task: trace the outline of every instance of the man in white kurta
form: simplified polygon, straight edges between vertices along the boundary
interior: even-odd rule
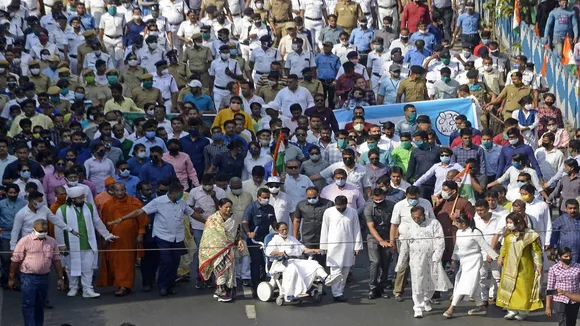
[[[332,286],[332,293],[335,301],[342,302],[346,300],[343,295],[343,291],[346,283],[346,278],[350,269],[355,263],[355,257],[363,248],[362,238],[357,211],[351,208],[347,207],[347,198],[341,195],[336,197],[335,202],[335,206],[328,209],[324,212],[321,232],[320,249],[325,250],[327,254],[327,260],[326,264],[330,269],[331,278],[336,280]]]
[[[416,206],[411,209],[411,215],[414,222],[406,224],[404,232],[400,234],[400,243],[398,263],[395,269],[396,272],[403,272],[409,266],[411,275],[412,291],[412,297],[414,304],[414,317],[419,318],[423,317],[423,311],[432,311],[430,301],[435,291],[447,291],[451,284],[442,266],[441,260],[445,247],[445,240],[443,230],[440,222],[436,219],[430,218],[426,218],[425,209],[421,206]]]
[[[292,230],[292,220],[289,215],[295,210],[295,206],[291,206],[291,200],[289,196],[284,192],[280,190],[282,183],[280,177],[276,176],[270,176],[266,182],[266,186],[270,191],[270,199],[269,204],[273,206],[276,216],[277,222],[283,222],[287,224]]]
[[[93,279],[93,271],[97,269],[98,261],[97,243],[95,230],[108,241],[118,238],[109,232],[99,216],[96,207],[90,204],[85,204],[85,199],[84,188],[80,187],[67,188],[67,204],[60,207],[56,212],[56,216],[62,220],[69,226],[74,229],[79,229],[80,237],[71,237],[64,233],[59,228],[55,228],[55,236],[59,249],[68,251],[69,254],[64,257],[63,262],[66,267],[69,281],[69,291],[67,295],[70,297],[77,295],[79,287],[79,278],[82,286],[84,298],[95,298],[101,295],[94,292],[92,283]]]
[[[315,260],[293,259],[288,259],[286,267],[282,261],[274,261],[270,269],[270,273],[282,272],[282,284],[284,295],[291,298],[298,298],[307,295],[308,290],[312,287],[314,281],[317,277],[321,280],[325,280],[328,275],[320,264]],[[266,249],[266,255],[270,257],[279,256],[299,257],[306,253],[318,251],[315,249],[308,249],[295,238],[292,236],[288,235],[288,224],[281,224],[278,229],[278,234],[273,237]]]

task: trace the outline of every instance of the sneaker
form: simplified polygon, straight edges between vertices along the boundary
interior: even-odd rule
[[[198,280],[197,279],[195,287],[196,289],[200,289],[204,288],[204,283],[202,281]]]
[[[504,319],[509,320],[514,320],[518,314],[517,313],[507,312],[509,313],[504,316]]]
[[[394,297],[397,302],[402,302],[404,299],[399,295],[395,295]]]
[[[430,303],[429,302],[425,302],[424,304],[424,308],[422,309],[426,312],[428,312],[432,311],[432,307]]]
[[[67,294],[68,297],[75,297],[78,293],[78,288],[71,288]]]
[[[83,291],[83,298],[95,298],[100,297],[100,294],[93,291],[95,290],[92,289],[88,289]]]
[[[218,297],[218,302],[229,302],[233,299],[231,297],[226,294],[219,294]]]
[[[414,314],[414,318],[423,318],[423,314],[422,311],[415,311]]]
[[[516,320],[520,321],[524,321],[527,316],[528,315],[517,314],[515,317]]]

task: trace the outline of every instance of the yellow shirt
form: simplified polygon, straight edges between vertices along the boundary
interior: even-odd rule
[[[144,113],[144,110],[137,107],[133,100],[129,98],[125,97],[123,97],[123,102],[119,103],[117,102],[113,99],[108,100],[105,104],[104,111],[106,113],[111,111],[118,110],[122,112],[137,112]]]
[[[33,129],[36,126],[40,126],[44,129],[48,129],[53,128],[53,121],[47,116],[43,114],[37,113],[31,118],[26,117],[24,113],[22,113],[14,119],[9,132],[10,137],[13,137],[20,133],[22,130],[19,125],[19,123],[22,119],[27,118],[31,120]]]
[[[217,126],[221,127],[224,133],[224,123],[229,120],[233,120],[235,114],[239,112],[245,116],[245,121],[244,128],[249,130],[253,130],[253,126],[251,116],[247,113],[245,111],[241,110],[237,112],[233,112],[230,108],[224,108],[218,112],[215,118],[213,123],[212,128]]]

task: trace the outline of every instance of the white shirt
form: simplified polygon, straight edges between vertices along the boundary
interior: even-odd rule
[[[304,15],[306,21],[306,17],[315,19],[319,19],[322,18],[322,9],[327,7],[325,0],[310,0],[308,1],[302,1],[301,3],[300,10],[304,10]]]
[[[284,185],[284,188],[291,200],[291,207],[295,208],[299,202],[306,199],[306,188],[314,186],[313,182],[305,175],[299,174],[297,179],[287,174]]]
[[[271,194],[270,196],[269,203],[274,209],[276,218],[278,222],[284,222],[288,224],[288,229],[292,228],[292,221],[290,218],[290,213],[294,211],[295,207],[291,207],[291,202],[289,197],[285,192],[279,191],[277,195]]]
[[[400,190],[405,191],[412,185],[407,182],[403,180],[401,180],[400,184],[398,186],[394,185],[395,184],[391,181],[390,183],[392,188],[393,187],[394,189],[398,189]]]
[[[483,234],[483,237],[490,246],[492,244],[492,240],[495,235],[502,235],[506,224],[505,220],[505,216],[509,213],[504,209],[502,210],[506,212],[502,219],[502,214],[494,213],[491,209],[492,215],[487,223],[477,214],[475,214],[474,219],[475,224],[476,228],[480,230]]]
[[[305,68],[309,68],[316,67],[315,58],[313,52],[308,52],[302,51],[301,55],[296,52],[290,53],[287,57],[285,64],[285,68],[289,70],[289,74],[296,74],[299,78],[303,78],[302,71]]]
[[[255,102],[263,105],[265,104],[264,100],[261,97],[256,95],[252,95],[252,96],[249,100],[245,98],[242,94],[240,94],[242,98],[244,111],[249,114],[251,115],[251,107],[250,109],[251,104]],[[265,115],[265,111],[263,108],[262,113],[263,117]]]
[[[237,75],[242,75],[241,69],[239,65],[236,60],[231,59],[223,60],[220,58],[212,61],[210,67],[209,71],[209,75],[215,78],[214,85],[223,88],[225,88],[229,82],[233,82],[237,81],[225,74],[225,69],[228,68],[232,72]]]
[[[263,166],[263,167],[268,163],[272,161],[274,159],[269,155],[260,155],[257,160],[253,158],[250,153],[248,153],[244,160],[244,169],[242,172],[242,180],[246,180],[251,179],[252,173],[251,175],[252,169],[256,166]]]
[[[29,183],[33,183],[37,185],[38,189],[39,192],[44,193],[44,188],[42,184],[39,180],[32,178],[31,178],[26,181],[24,181],[20,178],[19,178],[13,183],[19,186],[20,190],[19,195],[18,193],[18,198],[25,200],[28,200],[25,197],[27,194],[25,190],[26,184]],[[47,200],[45,195],[43,198],[43,202],[46,206],[47,204]]]
[[[347,176],[346,183],[353,185],[362,189],[363,188],[371,187],[369,180],[365,178],[366,172],[366,168],[362,165],[356,162],[353,169],[348,169],[343,162],[337,162],[332,164],[323,170],[319,173],[322,178],[326,179],[327,183],[331,185],[334,181],[332,179],[335,170],[339,169],[343,169],[347,172]]]
[[[405,229],[409,223],[415,223],[411,216],[411,210],[412,206],[408,203],[407,198],[406,198],[396,203],[393,209],[393,213],[391,219],[391,224],[399,225],[399,233],[402,234],[405,232]],[[418,198],[418,204],[416,205],[423,207],[425,210],[425,218],[428,219],[430,218],[435,219],[436,217],[433,211],[432,206],[430,202],[422,198]]]
[[[284,115],[287,117],[291,117],[290,106],[296,103],[301,105],[303,111],[315,105],[314,100],[310,92],[305,88],[301,86],[297,86],[297,88],[294,92],[287,87],[285,87],[278,92],[274,100],[274,101],[280,105],[283,116]],[[210,76],[211,74],[211,68],[210,70]]]
[[[559,170],[563,169],[564,162],[566,158],[562,152],[556,148],[554,148],[550,151],[547,151],[545,148],[541,147],[535,151],[535,156],[538,162],[541,172],[543,176],[544,180],[550,180]]]
[[[19,239],[23,236],[30,234],[34,230],[33,223],[38,219],[42,219],[47,220],[54,224],[55,226],[67,231],[71,231],[72,230],[65,222],[54,215],[46,205],[39,208],[34,212],[26,205],[21,210],[16,213],[11,233],[10,250],[14,250]]]
[[[191,190],[187,199],[187,203],[190,207],[195,208],[200,208],[204,211],[200,214],[203,218],[207,218],[216,212],[218,208],[215,204],[214,200],[204,191],[203,186],[198,186]],[[226,192],[222,189],[214,185],[213,188],[215,195],[218,200],[222,199],[226,197]],[[204,230],[204,224],[190,217],[191,228],[198,230]]]
[[[147,69],[152,75],[156,75],[156,68],[155,63],[161,60],[165,59],[165,50],[159,47],[151,51],[147,45],[144,45],[142,48],[136,51],[136,55],[141,63],[140,66]]]
[[[280,53],[277,49],[273,48],[268,48],[265,52],[262,46],[251,51],[249,61],[254,62],[254,71],[260,73],[270,73],[270,66],[273,61],[281,61],[282,59]]]
[[[404,57],[410,49],[416,48],[414,46],[414,45],[409,42],[408,42],[405,44],[403,44],[399,37],[398,39],[393,40],[390,45],[388,52],[390,53],[394,48],[400,48],[402,52],[402,56]]]
[[[550,216],[550,209],[548,205],[543,201],[536,198],[530,203],[526,203],[526,213],[529,217],[533,225],[529,227],[539,234],[542,246],[548,244],[551,237],[552,229],[552,224]]]
[[[543,191],[543,188],[539,181],[536,171],[532,168],[526,167],[521,171],[512,166],[511,165],[501,177],[496,180],[501,184],[509,180],[509,183],[507,188],[508,192],[511,189],[519,189],[517,181],[518,176],[521,172],[525,172],[531,175],[531,182],[534,186],[538,192]],[[519,199],[519,197],[518,197],[514,199]]]
[[[52,14],[47,14],[49,15],[42,16],[40,19],[40,25],[44,28],[50,33],[51,32],[59,26]]]
[[[163,0],[159,2],[160,15],[167,18],[168,23],[173,26],[178,27],[175,25],[180,25],[189,10],[188,4],[183,0],[177,0],[173,1],[167,0]]]
[[[102,60],[106,62],[107,68],[108,69],[113,69],[114,67],[112,59],[110,55],[106,53],[101,53],[99,57],[98,58],[94,52],[89,52],[91,53],[86,54],[84,59],[83,68],[87,69],[88,68],[93,70],[96,75],[97,70],[96,67],[96,63],[98,60]]]
[[[161,92],[162,98],[166,101],[171,99],[172,93],[177,93],[179,90],[176,83],[175,78],[169,74],[167,75],[160,76],[159,77],[157,73],[153,73],[153,87],[159,89]],[[165,129],[169,132],[171,129],[169,130]]]
[[[358,63],[357,63],[355,67],[354,72],[362,75],[367,82],[369,79],[368,71],[362,64]],[[338,78],[344,74],[344,67],[341,65],[335,79],[338,80]]]
[[[349,43],[346,46],[340,43],[334,45],[332,51],[332,53],[338,56],[340,60],[341,64],[341,65],[348,61],[347,54],[353,51],[357,51],[357,47]]]
[[[56,45],[52,43],[48,42],[47,42],[46,46],[42,46],[39,41],[36,45],[32,46],[31,53],[34,58],[40,60],[41,58],[41,51],[45,49],[49,51],[50,55],[59,54],[60,54]]]
[[[81,44],[85,42],[85,37],[84,39],[83,33],[75,33],[73,28],[73,30],[65,32],[65,37],[69,47],[68,50],[69,55],[77,55],[78,53],[78,48]]]
[[[434,174],[436,178],[436,181],[434,190],[434,194],[439,194],[442,190],[442,184],[446,181],[447,173],[452,170],[458,170],[459,172],[463,171],[463,167],[459,164],[455,163],[449,165],[445,167],[440,163],[436,163],[424,174],[417,180],[414,183],[415,186],[419,186],[430,179]]]
[[[99,28],[103,30],[105,36],[111,36],[113,37],[122,36],[124,28],[126,23],[125,20],[124,15],[118,15],[112,16],[107,12],[102,15],[100,21]]]
[[[189,20],[181,23],[177,32],[177,35],[184,38],[191,39],[192,36],[197,33],[200,33],[200,29],[201,25],[200,22],[193,23],[193,25]]]
[[[157,237],[165,241],[172,242],[182,242],[185,238],[184,224],[183,220],[185,215],[190,216],[195,212],[187,204],[183,199],[176,202],[173,202],[165,195],[154,199],[141,209],[147,214],[155,214],[152,233],[152,237]]]

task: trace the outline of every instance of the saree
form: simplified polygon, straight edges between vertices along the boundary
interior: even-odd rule
[[[219,211],[207,218],[199,249],[199,260],[200,264],[199,271],[202,280],[208,280],[214,272],[217,286],[224,285],[229,288],[236,288],[236,280],[234,253],[237,248],[237,244],[236,240],[237,230],[235,223],[232,219],[225,221]]]
[[[504,262],[496,302],[497,306],[509,309],[510,310],[531,311],[543,308],[543,304],[540,298],[541,276],[536,271],[536,266],[542,266],[543,253],[539,241],[539,235],[532,230],[526,229],[525,233],[522,239],[518,239],[514,234],[510,233],[505,237],[504,244],[501,250],[500,256],[504,258]]]

